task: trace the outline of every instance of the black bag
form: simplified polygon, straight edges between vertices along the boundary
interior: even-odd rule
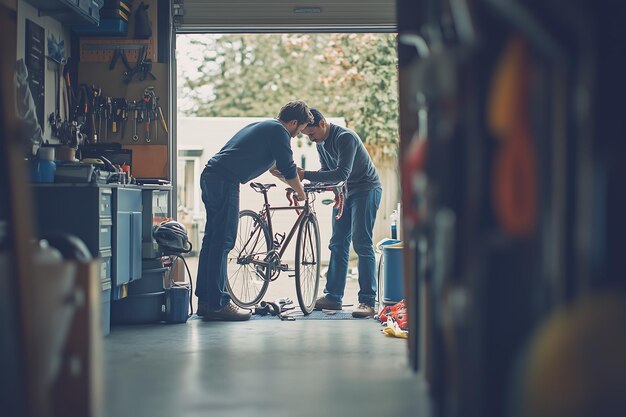
[[[135,33],[134,35],[135,39],[149,39],[152,35],[152,28],[147,9],[149,8],[149,5],[145,5],[143,1],[142,1],[135,12]]]

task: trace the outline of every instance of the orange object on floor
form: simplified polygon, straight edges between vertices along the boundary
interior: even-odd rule
[[[397,303],[391,306],[384,306],[378,314],[378,320],[383,324],[387,323],[390,318],[398,322],[398,325],[404,330],[408,329],[408,316],[406,308],[406,300],[402,300]]]

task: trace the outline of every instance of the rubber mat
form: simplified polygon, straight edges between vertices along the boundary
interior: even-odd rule
[[[352,317],[352,311],[348,310],[344,310],[338,311],[332,314],[328,314],[322,311],[314,311],[310,314],[306,316],[298,309],[294,310],[290,310],[283,314],[293,317],[297,320],[345,320],[349,319],[353,320],[356,319]],[[266,315],[268,316],[253,315],[250,320],[259,320],[270,319],[277,320],[278,318],[274,316]]]
[[[337,311],[336,313],[330,314],[320,311],[314,311],[307,316],[304,316],[300,310],[296,309],[284,313],[298,320],[362,320],[352,317],[352,311],[348,310]],[[280,320],[278,317],[269,315],[264,316],[256,315],[252,315],[251,320]],[[201,320],[201,318],[194,314],[189,320]]]

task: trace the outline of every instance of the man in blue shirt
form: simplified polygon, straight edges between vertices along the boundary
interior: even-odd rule
[[[383,189],[376,169],[359,136],[352,130],[329,123],[318,110],[311,108],[314,119],[303,131],[316,146],[320,159],[321,167],[320,171],[304,171],[298,167],[299,178],[317,182],[335,183],[346,180],[345,201],[342,217],[335,219],[339,208],[334,208],[333,231],[329,246],[331,253],[324,296],[317,300],[316,309],[341,310],[348,269],[349,249],[351,241],[358,256],[358,278],[360,290],[358,294],[359,306],[353,311],[352,315],[359,318],[373,316],[376,296],[376,264],[372,241],[372,232]]]
[[[251,315],[250,310],[240,308],[233,303],[226,288],[227,274],[227,257],[234,244],[237,232],[239,207],[239,185],[252,180],[275,165],[290,186],[296,191],[298,199],[302,200],[305,194],[296,169],[289,140],[299,134],[313,119],[308,106],[303,101],[293,101],[284,105],[276,119],[253,123],[243,128],[230,139],[219,152],[208,161],[201,177],[202,198],[206,211],[206,219],[205,232],[200,253],[195,294],[198,298],[198,314],[206,321],[222,320],[229,321],[240,321],[249,319]]]

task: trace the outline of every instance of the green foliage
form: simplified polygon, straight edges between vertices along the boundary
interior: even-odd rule
[[[330,117],[344,117],[348,126],[356,131],[369,148],[388,156],[396,155],[398,140],[398,108],[396,36],[391,34],[285,34],[259,35],[237,34],[216,36],[186,35],[188,53],[184,59],[194,71],[182,70],[179,95],[188,105],[178,109],[182,114],[190,116],[252,116],[265,117],[276,114],[283,104],[294,99],[301,99]]]

